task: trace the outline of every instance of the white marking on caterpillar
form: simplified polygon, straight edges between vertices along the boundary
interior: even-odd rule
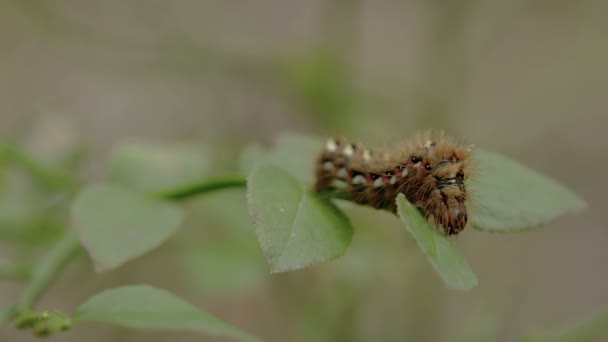
[[[334,168],[334,166],[332,162],[328,161],[326,161],[323,165],[324,170],[328,171],[332,171]]]
[[[326,144],[326,150],[329,152],[334,152],[336,151],[338,146],[337,145],[334,139],[329,139]]]
[[[395,175],[393,175],[390,179],[389,183],[392,185],[394,185],[396,183],[397,179]]]
[[[363,152],[363,159],[365,162],[369,162],[371,159],[371,154],[369,150],[365,149]]]
[[[373,187],[378,188],[378,187],[382,187],[384,184],[382,177],[378,177],[373,183]]]
[[[352,145],[351,144],[347,144],[344,149],[343,153],[348,157],[352,157],[354,154],[354,149]]]
[[[356,175],[352,180],[352,184],[356,185],[357,184],[365,185],[366,183],[366,178],[362,175]]]
[[[416,169],[417,168],[420,166],[421,162],[418,162],[413,165]]]
[[[345,179],[348,177],[348,172],[346,168],[341,168],[338,172],[337,174],[338,178]]]
[[[405,167],[402,171],[402,177],[406,177],[409,173],[408,169],[406,168]]]

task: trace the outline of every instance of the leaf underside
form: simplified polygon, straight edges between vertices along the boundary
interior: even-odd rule
[[[397,198],[397,212],[406,229],[410,232],[423,252],[427,257],[429,261],[445,282],[451,288],[465,290],[473,289],[478,283],[477,278],[464,258],[449,239],[441,233],[424,218],[417,208],[408,202],[403,194],[399,194]]]

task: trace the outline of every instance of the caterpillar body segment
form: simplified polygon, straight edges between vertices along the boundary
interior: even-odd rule
[[[469,198],[466,188],[466,183],[474,169],[471,157],[472,147],[459,143],[443,134],[433,135],[428,132],[416,136],[408,143],[386,151],[374,150],[349,142],[342,138],[328,140],[316,163],[316,177],[315,190],[320,191],[338,188],[345,192],[347,198],[357,203],[390,210],[394,212],[396,208],[395,197],[402,192],[409,201],[420,209],[427,219],[432,219],[439,228],[447,235],[456,235],[465,228],[467,221],[467,209],[466,204]]]

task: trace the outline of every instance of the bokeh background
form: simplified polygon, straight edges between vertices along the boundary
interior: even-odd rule
[[[0,0],[0,135],[19,143],[43,161],[76,167],[82,178],[92,182],[102,177],[112,149],[128,140],[159,144],[185,142],[201,144],[212,174],[237,170],[239,153],[250,141],[268,145],[280,134],[344,135],[372,146],[400,142],[422,128],[439,128],[489,150],[496,150],[556,179],[581,195],[590,205],[586,213],[564,217],[541,229],[515,234],[489,234],[469,229],[456,242],[480,279],[479,287],[469,292],[448,291],[414,244],[390,215],[359,208],[349,213],[356,230],[352,247],[342,259],[301,271],[270,276],[246,213],[244,191],[233,190],[189,202],[188,221],[174,238],[161,248],[109,274],[94,274],[87,259],[71,265],[39,303],[40,309],[61,309],[70,313],[81,301],[102,289],[121,284],[149,283],[172,290],[200,307],[271,341],[513,341],[536,329],[559,329],[608,310],[608,228],[606,224],[608,91],[608,1],[525,0],[491,1],[389,0],[260,0],[256,1],[134,0],[81,1]],[[39,211],[37,193],[18,171],[7,168],[1,189],[0,230],[24,233],[0,235],[0,259],[28,263],[43,252],[60,228],[50,222],[33,227],[27,217]],[[138,332],[109,326],[84,324],[68,333],[54,336],[48,341],[190,341],[215,340],[194,334]],[[19,281],[0,281],[0,306],[10,305],[22,286]],[[5,328],[0,331],[0,341],[34,341],[29,334]]]

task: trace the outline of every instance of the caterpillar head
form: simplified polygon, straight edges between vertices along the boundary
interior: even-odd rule
[[[446,235],[456,235],[465,228],[468,219],[466,203],[466,192],[461,188],[456,185],[451,184],[447,185],[443,185],[437,184],[437,187],[433,189],[422,207],[427,219],[432,217],[436,225],[442,228]]]
[[[432,217],[436,225],[442,228],[447,235],[456,235],[465,228],[468,218],[466,204],[468,197],[465,184],[470,175],[471,169],[471,147],[460,146],[456,144],[439,141],[436,143],[428,142],[426,152],[423,156],[417,171],[420,184],[417,194],[417,205],[422,208],[427,219]]]

